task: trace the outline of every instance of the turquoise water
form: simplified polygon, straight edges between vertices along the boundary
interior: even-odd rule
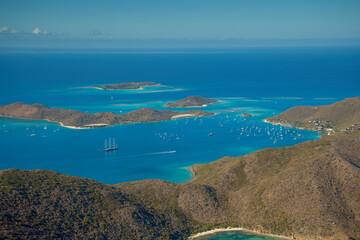
[[[191,179],[191,174],[186,168],[196,163],[202,163],[216,160],[224,156],[240,156],[267,147],[278,147],[296,144],[300,142],[317,138],[319,134],[314,132],[283,127],[264,123],[262,119],[273,114],[275,110],[260,108],[262,101],[258,100],[250,104],[242,99],[220,99],[221,103],[210,106],[207,110],[219,113],[212,117],[182,119],[164,122],[129,124],[96,129],[86,129],[80,130],[64,128],[55,123],[15,119],[1,118],[0,122],[2,149],[3,159],[0,165],[2,169],[10,168],[33,169],[45,169],[57,171],[71,175],[91,178],[106,183],[115,183],[152,178],[158,178],[176,182],[185,182]],[[106,153],[101,151],[104,147],[104,139],[115,138],[120,150]],[[243,112],[254,114],[251,118],[240,117]],[[211,132],[214,136],[207,136]]]
[[[276,240],[276,238],[272,238],[263,236],[254,235],[249,233],[238,231],[230,231],[228,232],[222,232],[211,234],[204,236],[196,238],[196,240],[220,240],[224,239],[229,240],[254,240]]]
[[[58,107],[90,112],[109,111],[123,113],[143,107],[162,109],[165,103],[193,95],[215,98],[220,102],[201,109],[217,113],[212,117],[183,119],[154,123],[129,124],[96,129],[78,130],[64,128],[55,123],[4,118],[0,118],[0,168],[41,169],[52,170],[71,175],[85,177],[112,184],[129,181],[157,178],[179,183],[189,181],[192,177],[187,168],[193,164],[210,162],[225,156],[239,156],[265,148],[288,146],[319,137],[319,133],[267,124],[261,120],[297,105],[317,105],[328,104],[350,97],[358,96],[360,92],[360,50],[344,48],[316,49],[275,49],[223,51],[196,51],[157,53],[31,53],[0,52],[0,104],[8,104],[13,102],[40,103],[53,107]],[[105,91],[89,88],[89,86],[129,81],[152,81],[162,83],[162,86],[126,91]],[[115,138],[119,147],[118,151],[103,153],[104,139]],[[254,117],[242,118],[241,113],[252,113]],[[190,109],[176,109],[182,111]]]

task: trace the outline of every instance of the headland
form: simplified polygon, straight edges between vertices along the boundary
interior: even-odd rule
[[[354,97],[328,105],[318,106],[296,106],[276,116],[265,119],[266,122],[275,124],[279,124],[312,130],[326,132],[330,133],[342,131],[360,131],[360,97]]]

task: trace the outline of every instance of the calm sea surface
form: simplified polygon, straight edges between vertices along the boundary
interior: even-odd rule
[[[201,51],[194,50],[151,52],[84,52],[79,53],[39,52],[0,52],[0,104],[7,104],[15,102],[40,103],[53,107],[73,109],[88,112],[110,111],[123,113],[143,107],[162,109],[165,103],[193,95],[197,95],[218,99],[219,103],[201,109],[218,113],[214,117],[182,119],[173,121],[122,125],[105,128],[85,130],[64,129],[55,123],[14,119],[0,118],[0,169],[14,168],[27,169],[48,169],[75,176],[86,177],[110,184],[152,178],[158,178],[179,183],[188,181],[192,177],[187,168],[193,164],[210,162],[225,156],[239,156],[265,148],[292,145],[319,137],[319,133],[271,125],[261,121],[265,118],[277,114],[295,105],[316,105],[329,104],[346,98],[360,95],[360,48],[294,48],[288,49],[226,50]],[[154,81],[164,85],[126,91],[105,91],[89,88],[89,86],[130,81]],[[119,151],[103,153],[104,141],[109,138],[114,139],[119,147]],[[242,118],[241,113],[252,113],[254,117]]]

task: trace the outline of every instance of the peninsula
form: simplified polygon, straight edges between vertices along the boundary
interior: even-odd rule
[[[125,83],[110,84],[102,86],[93,86],[93,88],[104,90],[128,90],[139,89],[143,87],[161,85],[161,84],[153,82],[123,82]]]
[[[202,107],[207,105],[213,103],[217,102],[217,100],[212,99],[199,96],[192,96],[179,100],[173,103],[168,103],[164,105],[164,107],[173,108],[178,108],[197,107]]]
[[[358,131],[360,127],[360,97],[353,97],[330,105],[316,106],[296,106],[274,117],[267,118],[266,121],[275,124],[279,124],[288,125],[300,128],[310,129],[308,130],[329,131],[333,132],[340,131]]]
[[[15,103],[7,105],[0,105],[0,117],[16,118],[38,120],[43,120],[60,123],[62,126],[74,128],[92,128],[103,127],[113,125],[132,123],[149,122],[165,121],[179,118],[211,116],[213,113],[197,110],[193,110],[184,112],[165,110],[156,110],[149,108],[143,108],[123,114],[116,114],[112,112],[87,113],[74,110],[55,108],[51,108],[41,104],[33,104],[31,105],[23,103]]]

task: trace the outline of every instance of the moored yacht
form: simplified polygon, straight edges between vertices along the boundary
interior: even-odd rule
[[[113,142],[111,144],[111,138],[109,138],[109,142],[107,146],[107,139],[105,139],[105,147],[102,151],[104,152],[113,151],[117,150],[118,148],[115,142],[115,138],[113,138]]]

